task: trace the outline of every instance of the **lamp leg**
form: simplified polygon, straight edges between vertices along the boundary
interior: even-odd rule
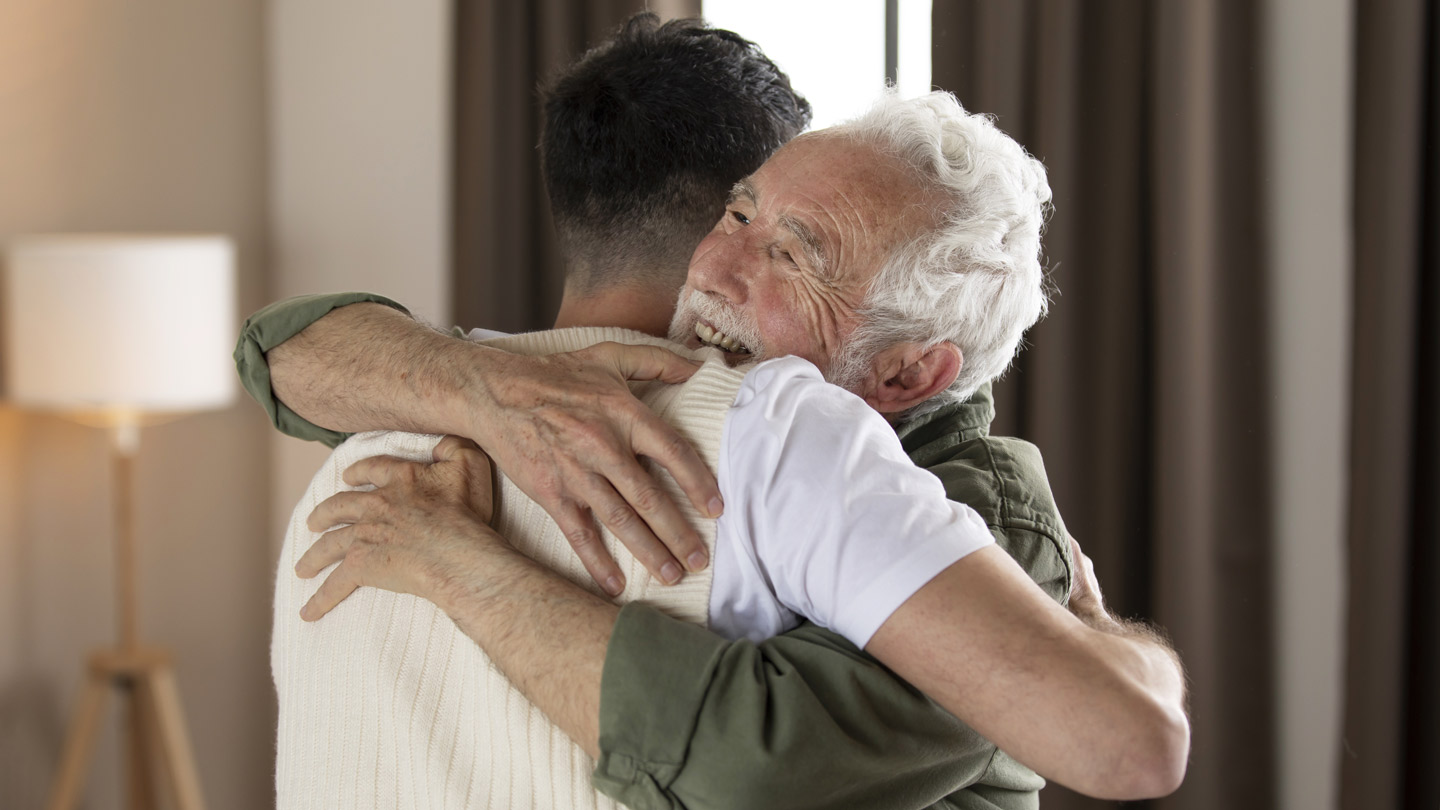
[[[155,727],[158,731],[174,796],[179,810],[204,810],[204,802],[192,748],[188,735],[177,685],[173,670],[163,663],[152,668],[145,677],[149,693],[147,702],[154,710]]]
[[[67,736],[67,741],[46,810],[71,810],[77,803],[83,790],[94,745],[111,686],[108,678],[94,670],[89,670]]]
[[[138,428],[133,425],[122,425],[115,429],[112,453],[113,508],[116,547],[115,570],[117,632],[120,650],[133,651],[138,647],[137,584],[133,498],[133,468],[138,446]]]
[[[156,745],[153,700],[142,677],[131,677],[118,680],[127,695],[127,715],[126,719],[129,745],[126,753],[128,768],[129,810],[152,810],[157,807],[154,774]]]

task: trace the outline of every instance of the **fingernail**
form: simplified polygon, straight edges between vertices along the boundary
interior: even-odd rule
[[[723,500],[718,496],[711,498],[708,504],[709,513],[709,517],[717,518],[723,513],[724,507]]]
[[[623,582],[619,576],[612,575],[606,581],[604,585],[605,590],[612,596],[618,596],[623,590]]]
[[[687,563],[692,572],[703,570],[707,564],[708,558],[704,551],[697,551],[688,556]]]
[[[682,573],[678,565],[672,561],[664,564],[661,570],[661,578],[668,584],[674,584],[680,580]]]

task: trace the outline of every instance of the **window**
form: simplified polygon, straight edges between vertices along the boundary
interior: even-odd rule
[[[813,129],[832,125],[864,111],[885,85],[887,75],[892,75],[902,96],[911,97],[930,91],[931,0],[703,0],[703,15],[715,27],[733,30],[758,44],[790,77],[794,88],[811,102],[814,112]],[[887,34],[892,31],[893,37],[887,60]],[[893,23],[887,27],[887,16],[893,16]]]

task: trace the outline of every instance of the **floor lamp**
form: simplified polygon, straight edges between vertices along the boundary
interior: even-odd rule
[[[156,770],[165,772],[177,806],[184,810],[203,810],[203,798],[169,654],[165,649],[141,643],[138,629],[132,468],[142,427],[192,412],[223,407],[234,397],[234,373],[228,357],[234,334],[234,250],[225,237],[99,234],[20,237],[7,244],[2,324],[7,398],[20,407],[59,412],[112,433],[117,645],[91,653],[48,805],[51,810],[69,810],[79,801],[109,696],[117,690],[127,709],[129,807],[134,810],[156,806]]]

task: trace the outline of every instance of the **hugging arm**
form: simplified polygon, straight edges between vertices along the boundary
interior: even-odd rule
[[[794,611],[840,632],[1010,755],[1046,777],[1100,798],[1133,799],[1171,793],[1183,776],[1189,741],[1182,672],[1168,649],[1111,621],[1100,630],[1083,623],[1043,591],[1007,551],[1040,545],[1026,540],[1003,516],[989,518],[948,498],[943,475],[916,466],[885,421],[859,399],[824,383],[815,368],[789,359],[757,365],[729,416],[721,483],[735,513],[745,519],[759,564],[776,598]],[[1069,586],[1079,606],[1100,603],[1089,599],[1087,568]],[[746,541],[736,536],[726,547],[741,548]],[[1056,552],[1069,550],[1062,534]]]
[[[649,457],[668,470],[701,514],[718,515],[723,508],[714,478],[690,445],[630,393],[626,380],[683,381],[697,367],[688,360],[657,347],[600,344],[580,352],[539,357],[512,354],[438,332],[411,319],[401,307],[379,296],[346,294],[297,298],[266,307],[246,322],[235,352],[237,367],[248,392],[265,408],[276,426],[290,434],[336,444],[350,432],[385,429],[466,436],[483,446],[504,472],[556,520],[594,580],[613,595],[623,589],[623,576],[600,541],[593,519],[606,524],[655,575],[670,583],[709,563],[699,536],[636,458]]]
[[[1184,678],[1177,658],[1168,647],[1146,633],[1133,632],[1091,607],[1092,627],[1042,594],[1012,559],[993,545],[963,558],[914,595],[882,625],[865,649],[1011,755],[1052,779],[1092,797],[1127,800],[1173,793],[1183,778],[1190,749]]]
[[[1043,594],[1003,552],[991,545],[966,556],[904,603],[876,633],[869,650],[953,712],[954,718],[846,642],[809,625],[764,643],[730,642],[634,605],[621,610],[518,554],[464,505],[471,488],[461,477],[450,487],[415,488],[428,474],[421,464],[388,460],[408,472],[346,481],[380,488],[322,504],[312,525],[349,524],[344,542],[315,544],[296,570],[310,576],[339,561],[303,615],[315,620],[356,587],[370,585],[414,593],[435,602],[554,723],[598,759],[596,787],[636,807],[734,807],[739,790],[762,806],[929,806],[950,791],[973,783],[988,763],[971,761],[983,740],[956,721],[963,721],[1045,776],[1082,791],[1108,797],[1168,793],[1182,773],[1188,737],[1178,665],[1148,640],[1086,628]],[[436,525],[449,527],[447,537],[432,536]],[[431,469],[454,470],[448,461]]]
[[[434,601],[553,722],[599,760],[593,779],[600,790],[636,808],[779,807],[922,808],[984,776],[995,752],[989,743],[839,636],[810,624],[759,644],[730,641],[637,604],[621,609],[540,567],[511,548],[483,523],[489,490],[488,463],[452,436],[436,448],[437,464],[427,466],[376,457],[344,471],[350,485],[378,484],[374,492],[348,491],[328,498],[311,517],[311,528],[349,524],[323,535],[297,564],[297,573],[311,577],[338,561],[301,615],[315,621],[353,590],[366,585],[415,594]],[[1017,797],[1039,789],[1038,779],[1010,785]],[[1012,807],[982,802],[974,807]]]
[[[630,630],[616,608],[518,555],[481,521],[444,517],[463,508],[436,489],[417,503],[404,478],[353,480],[347,472],[348,484],[378,483],[375,492],[337,496],[345,510],[312,517],[312,529],[342,523],[366,529],[363,541],[306,555],[301,573],[310,576],[343,557],[305,615],[313,620],[358,585],[389,587],[385,565],[406,565],[415,553],[432,581],[413,591],[443,608],[535,704],[588,751],[601,754],[596,785],[637,806],[707,806],[744,789],[762,796],[796,796],[780,806],[846,804],[877,789],[917,808],[976,780],[966,748],[978,740],[927,700],[842,642],[796,633],[757,644],[724,642],[706,631],[678,628],[628,607]],[[1043,775],[1094,796],[1134,798],[1170,792],[1182,775],[1189,740],[1179,666],[1163,647],[1120,631],[1089,629],[1043,593],[1003,551],[991,544],[961,558],[899,606],[869,641],[869,651],[970,726]],[[439,542],[430,535],[434,525],[453,525],[464,542]],[[920,759],[906,758],[918,744]]]
[[[275,428],[285,434],[308,441],[317,441],[333,448],[349,437],[349,433],[321,427],[298,414],[280,398],[272,384],[270,367],[267,361],[267,353],[280,346],[335,309],[353,304],[368,303],[391,308],[408,318],[408,310],[393,300],[371,293],[342,293],[338,294],[300,296],[273,303],[256,312],[244,323],[233,355],[243,387],[266,412]]]

